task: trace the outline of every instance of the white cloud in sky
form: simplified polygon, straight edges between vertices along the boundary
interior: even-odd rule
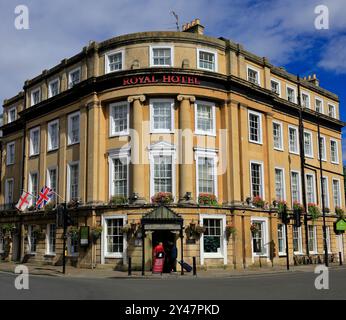
[[[339,51],[333,57],[333,61],[329,61],[334,48],[341,48],[344,42],[337,38],[339,33],[346,28],[346,9],[345,0],[324,0],[330,11],[330,30],[315,30],[314,25],[315,14],[314,9],[322,0],[221,0],[217,1],[203,0],[164,0],[62,0],[58,1],[36,0],[24,0],[22,3],[28,6],[30,13],[30,30],[17,31],[14,27],[14,8],[18,4],[10,0],[1,0],[0,9],[0,99],[11,97],[21,90],[25,80],[41,73],[43,69],[48,69],[59,63],[63,58],[72,56],[78,52],[91,40],[101,41],[114,36],[135,32],[153,30],[175,30],[175,21],[169,11],[174,10],[179,15],[181,24],[198,17],[206,28],[206,34],[217,37],[224,36],[244,45],[246,49],[262,56],[266,56],[275,64],[283,65],[294,59],[304,59],[306,53],[313,48],[315,39],[324,38],[330,45],[321,56],[320,67],[331,71],[346,72],[345,68],[339,68],[344,64],[346,54]]]

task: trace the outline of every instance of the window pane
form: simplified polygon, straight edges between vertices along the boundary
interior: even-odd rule
[[[208,132],[212,132],[213,130],[213,121],[212,106],[208,105],[198,104],[197,107],[197,129],[201,131]]]
[[[123,251],[123,234],[121,230],[123,226],[123,220],[122,218],[120,219],[108,219],[106,220],[107,228],[106,240],[107,246],[107,252],[110,253],[122,253]]]
[[[258,115],[251,113],[249,113],[249,123],[250,137],[250,141],[259,142],[260,142],[260,119]]]
[[[154,191],[155,193],[160,192],[172,192],[172,156],[154,156]]]
[[[198,173],[199,193],[204,193],[215,194],[214,185],[215,185],[214,166],[214,160],[211,158],[199,157],[198,160]]]
[[[261,165],[259,164],[252,163],[251,166],[251,174],[252,192],[252,196],[254,197],[258,196],[262,196],[262,184],[261,169]]]
[[[170,102],[154,102],[153,105],[153,115],[154,129],[158,130],[162,129],[163,130],[172,130],[171,125],[171,107],[172,109],[171,104]]]
[[[112,114],[112,119],[113,123],[112,124],[112,128],[113,134],[120,133],[127,131],[128,127],[128,107],[127,103],[125,103],[121,105],[112,106],[111,112]]]
[[[109,69],[111,72],[114,71],[121,70],[122,68],[122,53],[120,52],[109,56],[108,55],[109,65]]]
[[[199,64],[200,68],[208,69],[209,70],[214,71],[215,67],[215,55],[212,53],[205,52],[203,51],[199,51]]]
[[[282,149],[282,134],[281,125],[277,123],[273,123],[273,130],[274,144],[274,148],[281,149]]]
[[[220,252],[221,248],[222,238],[222,226],[221,219],[203,219],[203,225],[206,229],[206,231],[203,236],[204,243],[204,252],[207,253],[215,253]]]
[[[171,49],[169,48],[154,48],[153,51],[153,64],[156,65],[170,66],[171,64]]]
[[[113,159],[113,170],[114,174],[113,179],[113,195],[120,196],[127,196],[127,159],[125,158]]]

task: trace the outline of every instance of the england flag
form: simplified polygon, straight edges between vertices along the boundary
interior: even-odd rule
[[[17,209],[21,211],[25,211],[26,209],[29,205],[29,198],[31,195],[31,194],[25,191],[24,191],[18,202],[16,206]]]

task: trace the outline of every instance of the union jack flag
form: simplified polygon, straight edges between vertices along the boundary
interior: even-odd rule
[[[54,193],[52,189],[46,186],[42,188],[40,193],[39,193],[37,202],[36,203],[36,207],[39,209],[43,208],[51,199],[53,197]]]

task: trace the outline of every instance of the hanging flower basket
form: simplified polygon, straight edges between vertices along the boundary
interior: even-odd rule
[[[101,235],[103,230],[102,226],[95,226],[91,227],[91,235],[93,243],[96,243],[98,239],[99,239]]]
[[[71,239],[75,241],[79,239],[79,228],[74,226],[71,226],[68,231],[68,234]]]
[[[253,223],[252,223],[250,227],[250,230],[252,234],[253,235],[257,234],[259,232],[259,228],[257,224]]]
[[[236,233],[236,229],[234,225],[227,225],[225,229],[226,234],[226,238],[229,239],[231,235],[237,234]]]
[[[121,233],[126,234],[132,233],[133,229],[132,230],[131,224],[126,224],[122,226],[120,230]]]
[[[196,224],[193,222],[192,222],[186,227],[185,231],[188,237],[189,238],[193,238],[195,239],[200,237],[206,230],[206,228],[205,227],[198,224]]]
[[[345,217],[344,210],[341,208],[337,206],[336,208],[335,206],[335,213],[339,219],[344,219]]]
[[[293,206],[293,211],[301,214],[304,210],[303,204],[302,206],[298,201],[294,201]]]

